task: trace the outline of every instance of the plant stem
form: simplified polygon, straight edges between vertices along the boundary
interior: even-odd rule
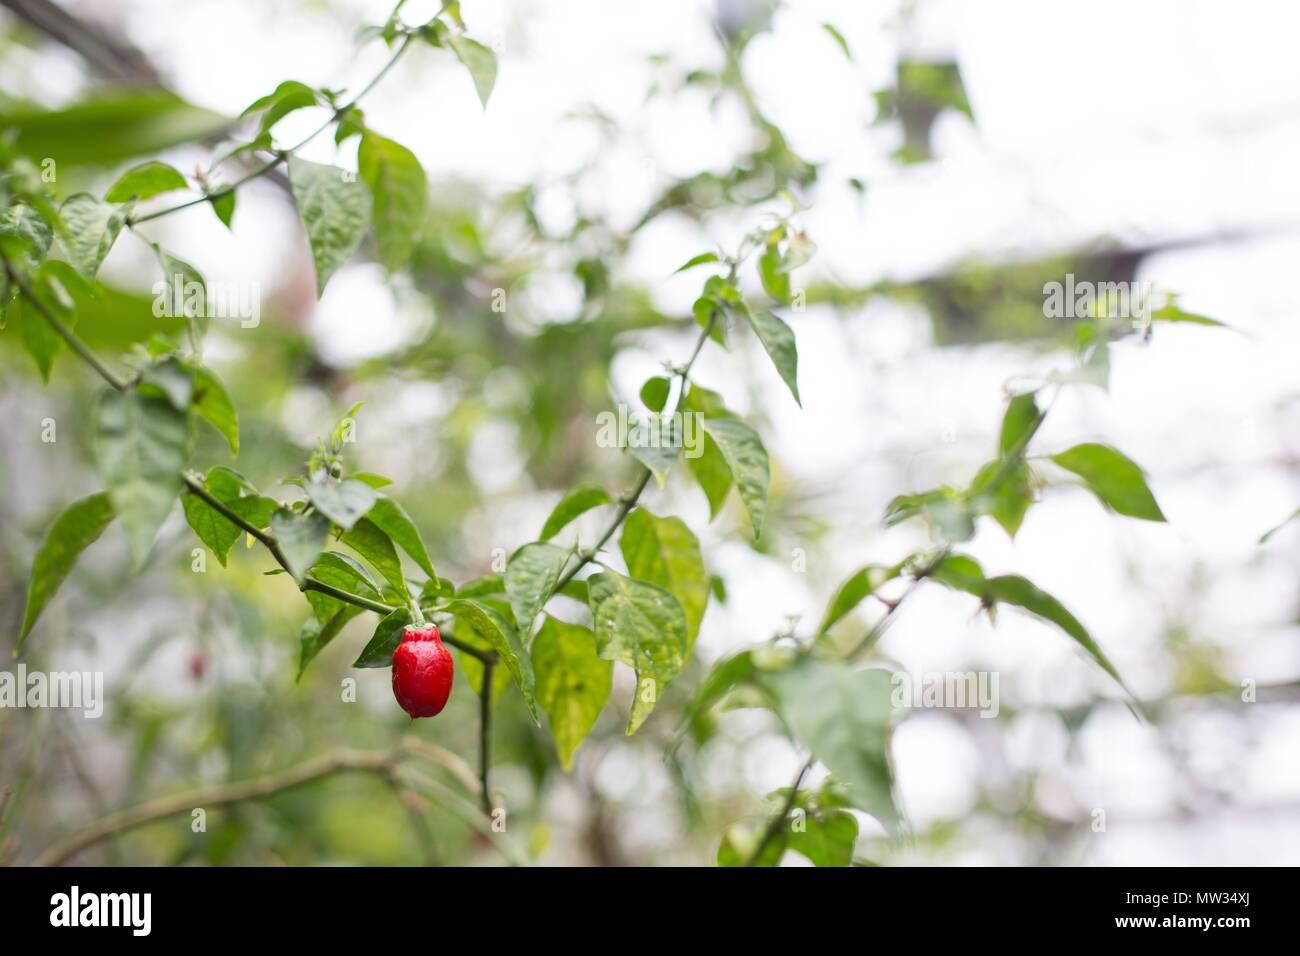
[[[111,387],[120,392],[125,392],[130,388],[132,383],[116,374],[39,299],[25,279],[16,271],[8,258],[3,256],[4,269],[9,278],[19,290],[23,296],[65,341],[71,349],[97,372]]]
[[[198,808],[207,809],[265,797],[343,772],[356,771],[374,773],[391,780],[402,759],[413,756],[428,756],[429,747],[441,751],[430,743],[417,747],[412,742],[404,741],[391,750],[378,752],[339,750],[285,770],[249,780],[181,793],[148,801],[107,816],[59,841],[38,855],[32,866],[57,866],[92,845],[169,816]]]
[[[143,215],[128,217],[127,224],[131,226],[158,219],[176,212],[218,199],[234,192],[241,186],[266,174],[287,161],[289,157],[304,147],[336,122],[370,92],[396,64],[414,40],[414,35],[408,33],[385,64],[358,93],[345,104],[335,109],[327,121],[291,148],[274,151],[274,157],[230,184],[207,194]]]
[[[494,808],[489,786],[491,715],[491,710],[495,661],[486,661],[483,665],[480,708],[480,730],[479,753],[481,796],[483,811],[490,816]]]
[[[574,578],[580,570],[593,560],[634,508],[652,477],[651,469],[643,467],[643,473],[630,493],[624,496],[618,510],[593,547],[577,553],[578,563],[567,570],[558,580],[551,594],[558,592]],[[691,371],[705,345],[718,317],[718,311],[714,309],[696,341],[687,363],[677,374],[680,386],[672,411],[664,411],[665,416],[676,414]]]
[[[804,778],[811,769],[816,759],[810,756],[801,766],[791,786],[789,794],[779,814],[770,821],[761,838],[758,845],[745,863],[745,867],[753,867],[758,863],[767,847],[781,832],[797,799],[799,790]]]

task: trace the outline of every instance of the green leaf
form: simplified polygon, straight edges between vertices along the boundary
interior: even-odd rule
[[[369,225],[372,205],[369,189],[352,175],[337,167],[313,163],[294,156],[289,160],[289,173],[294,200],[305,228],[312,251],[316,274],[318,298],[335,271],[344,264],[359,245]]]
[[[769,479],[769,462],[767,453],[758,434],[749,426],[737,419],[725,418],[705,418],[703,425],[705,432],[715,440],[735,482],[750,518],[755,538],[760,536],[767,498]]]
[[[352,472],[351,477],[357,480],[362,481],[376,489],[381,489],[393,484],[393,480],[384,476],[368,472]]]
[[[1178,307],[1175,302],[1170,302],[1152,312],[1151,318],[1155,321],[1160,321],[1174,323],[1188,323],[1208,326],[1229,327],[1224,323],[1204,315],[1186,311]]]
[[[612,685],[613,663],[597,657],[595,636],[588,628],[559,621],[546,615],[532,645],[532,660],[536,678],[537,699],[549,720],[562,766],[567,773],[572,769],[574,754],[595,723],[609,696]]]
[[[437,576],[419,532],[409,515],[398,502],[381,493],[365,517],[383,531],[399,547],[408,554],[429,577],[436,581]],[[352,476],[352,480],[364,482],[373,486],[371,479],[377,477],[357,473]],[[379,479],[386,483],[388,479]]]
[[[1148,486],[1142,468],[1113,447],[1096,443],[1084,443],[1051,457],[1052,461],[1082,478],[1086,486],[1103,504],[1121,514],[1145,520],[1158,521],[1166,520]]]
[[[846,786],[853,804],[878,819],[891,833],[898,833],[901,821],[894,800],[888,749],[891,712],[892,680],[889,672],[881,669],[852,670],[848,665],[802,655],[790,669],[766,673],[762,679],[778,699],[778,710],[798,740]]]
[[[369,188],[373,202],[373,226],[380,259],[390,273],[403,266],[410,257],[416,237],[423,224],[428,185],[425,173],[416,156],[406,147],[366,129],[363,135],[358,153],[359,174]]]
[[[899,576],[901,569],[897,566],[867,565],[856,572],[843,582],[830,602],[818,629],[817,634],[824,634],[863,600],[874,592],[883,584]]]
[[[22,625],[14,652],[15,657],[47,603],[64,581],[81,552],[100,537],[114,516],[108,496],[100,492],[73,502],[55,519],[34,559]]]
[[[755,312],[745,311],[752,327],[766,350],[780,376],[790,390],[797,404],[801,405],[797,382],[797,352],[794,334],[788,325],[772,312],[765,310]]]
[[[646,407],[656,413],[662,412],[666,406],[671,390],[671,381],[665,376],[654,376],[647,380],[643,385],[640,391],[640,399]]]
[[[678,430],[672,419],[658,419],[655,424],[635,422],[629,427],[627,451],[653,474],[659,486],[664,487],[667,476],[681,452]]]
[[[497,61],[494,51],[478,42],[463,36],[449,35],[447,41],[455,54],[468,71],[472,79],[482,106],[486,107],[495,84],[497,73]]]
[[[102,202],[85,192],[70,196],[59,209],[65,228],[63,242],[70,262],[81,274],[93,279],[120,232],[131,209],[130,204],[120,206]]]
[[[710,520],[715,519],[723,506],[733,483],[729,466],[718,445],[710,435],[704,433],[702,453],[694,458],[687,458],[687,463],[706,496],[710,509]]]
[[[686,656],[693,648],[709,597],[709,578],[704,566],[698,540],[682,520],[675,517],[659,518],[643,507],[635,510],[625,519],[620,546],[630,577],[663,587],[676,598],[685,614],[688,623]]]
[[[686,271],[699,265],[710,263],[716,263],[720,261],[718,254],[711,252],[706,252],[693,257],[675,270],[673,274],[677,274]]]
[[[1000,433],[999,448],[1002,457],[1021,453],[1041,424],[1044,414],[1037,405],[1035,396],[1032,392],[1015,396],[1011,400],[1004,415]]]
[[[1104,670],[1114,678],[1121,686],[1127,689],[1118,672],[1082,624],[1054,597],[1020,575],[1004,575],[988,579],[986,587],[986,601],[994,601],[1018,606],[1043,619],[1055,624],[1082,646]]]
[[[791,823],[787,847],[803,855],[817,867],[847,867],[851,864],[858,834],[858,824],[852,814],[842,810],[828,810],[816,813],[809,812],[801,820]]]
[[[228,229],[232,228],[232,222],[236,204],[236,192],[234,188],[211,197],[210,204],[218,218]]]
[[[43,381],[48,383],[54,360],[67,347],[64,339],[33,304],[24,297],[19,297],[11,307],[19,328],[23,345],[36,364]],[[76,325],[76,314],[69,306],[69,301],[59,296],[37,291],[38,301],[70,328]],[[50,282],[58,282],[51,275]],[[39,283],[33,290],[40,288]]]
[[[360,614],[363,609],[355,605],[338,602],[339,606],[324,622],[317,617],[310,618],[304,623],[300,636],[300,655],[296,680],[300,680],[307,667],[326,645],[336,637],[347,623]]]
[[[239,527],[195,494],[182,494],[182,507],[188,524],[198,537],[215,555],[222,566],[226,566],[228,552],[242,533]],[[204,481],[205,487],[211,494],[228,507],[241,496],[238,484],[231,481],[229,475],[213,469]]]
[[[209,321],[207,309],[207,290],[205,280],[193,265],[165,251],[157,244],[152,244],[163,273],[165,301],[173,317],[182,317],[186,320],[193,349],[197,353],[207,332]]]
[[[248,106],[240,116],[244,117],[258,111],[262,112],[259,128],[259,136],[270,131],[273,126],[290,113],[300,109],[312,107],[318,104],[319,98],[316,90],[299,81],[287,80],[278,85],[272,93],[258,99]]]
[[[193,408],[203,418],[216,428],[226,440],[233,455],[237,455],[239,450],[238,416],[226,388],[214,372],[203,366],[195,366],[194,371],[194,385]]]
[[[525,642],[530,637],[533,622],[554,590],[569,556],[568,550],[547,542],[535,542],[522,546],[510,557],[504,577],[504,584],[521,637]]]
[[[853,58],[847,41],[841,32],[832,24],[824,21],[821,25],[822,29],[835,41],[847,59],[852,60]]]
[[[666,687],[684,665],[688,646],[688,625],[684,611],[672,594],[657,586],[610,572],[601,572],[588,578],[589,604],[595,624],[596,641],[601,659],[624,662],[636,671],[637,684],[627,726],[627,734],[633,734],[649,715]]]
[[[140,373],[141,393],[157,394],[164,398],[176,409],[183,412],[188,410],[194,389],[194,372],[174,357],[168,357],[157,363],[144,367]]]
[[[286,559],[289,571],[300,586],[305,579],[308,571],[315,563],[329,540],[330,530],[329,519],[317,512],[306,514],[292,511],[286,508],[278,508],[271,516],[270,529]]]
[[[379,586],[362,565],[348,555],[337,552],[323,552],[308,573],[311,577],[325,584],[363,596],[377,599],[381,597]]]
[[[108,191],[105,196],[105,200],[110,203],[123,203],[131,199],[144,200],[169,191],[188,189],[188,184],[184,176],[172,166],[158,161],[149,161],[127,170]]]
[[[393,654],[401,641],[402,633],[410,618],[408,610],[399,607],[380,620],[372,637],[353,664],[353,668],[372,668],[391,667]]]
[[[760,277],[763,287],[771,297],[783,303],[788,303],[790,299],[790,280],[788,272],[782,269],[782,261],[776,244],[769,244],[759,259],[758,265]]]
[[[612,503],[612,499],[603,489],[591,487],[574,490],[565,495],[552,511],[545,524],[540,535],[540,540],[548,540],[582,514],[594,508]]]
[[[972,557],[961,554],[947,554],[930,569],[929,577],[950,588],[966,592],[983,598],[986,585],[986,577],[980,564]]]
[[[126,527],[133,568],[139,569],[147,558],[155,535],[170,511],[181,486],[180,473],[185,464],[188,441],[187,417],[164,399],[145,396],[133,391],[124,393],[109,391],[101,396],[97,409],[96,457],[114,510]]]
[[[478,601],[458,598],[448,604],[445,610],[468,622],[476,632],[490,643],[510,672],[512,678],[524,698],[525,704],[534,723],[540,724],[536,708],[535,683],[532,661],[521,645],[516,628],[500,614],[488,605]]]
[[[345,531],[341,538],[342,542],[355,550],[373,566],[379,573],[396,591],[403,601],[410,600],[410,595],[402,570],[400,558],[389,535],[377,525],[367,518],[362,518],[355,523],[351,529]]]
[[[315,508],[344,530],[349,530],[364,516],[368,513],[378,500],[378,493],[366,483],[351,478],[337,483],[310,481],[305,484],[304,489]]]

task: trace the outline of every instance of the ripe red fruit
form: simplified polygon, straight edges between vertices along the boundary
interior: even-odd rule
[[[395,697],[401,707],[413,718],[435,716],[443,710],[451,690],[454,673],[452,656],[442,643],[436,626],[429,624],[405,626],[401,642],[393,654],[392,665],[392,684]]]

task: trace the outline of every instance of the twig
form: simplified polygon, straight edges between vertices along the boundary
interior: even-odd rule
[[[34,866],[58,866],[86,848],[144,825],[193,808],[222,806],[264,797],[342,772],[359,771],[387,775],[407,752],[400,745],[392,751],[376,753],[340,750],[281,772],[246,781],[190,791],[149,801],[108,816],[72,834],[48,848],[33,861]]]
[[[753,867],[758,863],[769,844],[778,836],[791,812],[797,799],[799,790],[804,778],[813,766],[815,759],[810,756],[800,768],[791,786],[789,794],[779,814],[770,821],[754,851],[745,863],[745,867]]]
[[[495,661],[486,661],[483,665],[480,707],[480,730],[479,753],[481,802],[485,813],[491,815],[494,808],[489,784],[491,728],[491,709]]]
[[[408,33],[390,58],[375,76],[347,103],[335,109],[327,121],[291,148],[275,151],[273,158],[227,186],[198,197],[146,214],[128,217],[127,224],[131,226],[158,219],[176,212],[218,199],[234,192],[243,185],[272,171],[336,122],[358,103],[360,99],[370,92],[395,65],[414,40],[414,35]]]
[[[634,508],[652,477],[652,473],[649,468],[644,468],[643,473],[630,493],[622,498],[619,509],[604,530],[594,546],[577,553],[578,561],[559,578],[551,593],[557,593],[575,577],[600,551]],[[702,351],[718,317],[718,310],[714,309],[697,339],[689,359],[685,366],[676,373],[681,385],[672,411],[663,413],[670,416],[677,410],[692,368]]]

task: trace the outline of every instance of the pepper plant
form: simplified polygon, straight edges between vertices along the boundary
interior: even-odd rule
[[[221,566],[237,559],[240,541],[263,551],[268,589],[295,587],[303,599],[297,677],[356,619],[367,615],[371,638],[356,648],[355,668],[389,668],[407,633],[440,635],[481,701],[477,774],[464,783],[489,816],[510,798],[491,787],[491,716],[499,692],[517,695],[532,722],[545,727],[566,772],[611,696],[615,663],[636,675],[624,729],[637,734],[691,660],[710,602],[724,599],[726,583],[707,566],[697,534],[682,518],[648,508],[647,491],[673,482],[697,485],[714,520],[737,499],[751,540],[763,540],[772,470],[760,431],[692,375],[701,354],[753,335],[771,361],[770,378],[800,403],[794,276],[816,253],[794,202],[756,214],[730,249],[696,253],[677,270],[702,277],[692,312],[694,345],[645,382],[639,394],[667,440],[628,443],[626,485],[572,487],[537,531],[522,528],[503,569],[458,584],[441,575],[418,526],[385,479],[348,451],[361,406],[348,409],[299,470],[277,480],[195,460],[197,430],[214,428],[236,457],[241,451],[239,404],[205,360],[205,285],[199,267],[169,252],[150,236],[150,225],[181,210],[205,206],[229,228],[245,184],[286,172],[322,296],[336,271],[363,248],[391,274],[410,267],[425,221],[430,182],[413,152],[368,124],[362,101],[415,45],[430,45],[461,61],[486,106],[498,72],[494,53],[467,33],[457,3],[425,23],[406,23],[399,9],[362,39],[387,45],[392,55],[371,81],[350,95],[288,79],[246,108],[236,141],[224,143],[194,178],[156,159],[126,169],[103,194],[57,196],[29,158],[0,144],[0,250],[6,338],[26,350],[47,382],[56,359],[68,351],[105,384],[88,415],[102,490],[68,504],[49,527],[33,563],[15,655],[40,636],[40,619],[79,556],[115,522],[124,529],[132,566],[142,569],[178,500],[189,528]],[[790,786],[772,794],[760,815],[736,821],[717,836],[719,865],[772,865],[787,848],[822,866],[854,863],[860,810],[896,837],[906,830],[891,767],[890,671],[870,659],[881,634],[927,584],[963,592],[990,618],[1007,606],[1048,621],[1128,693],[1101,644],[1064,604],[1023,575],[989,574],[963,550],[987,516],[1013,537],[1046,491],[1065,480],[1082,483],[1112,513],[1137,520],[1164,521],[1140,466],[1112,446],[1093,442],[1042,449],[1038,432],[1062,389],[1106,386],[1109,350],[1117,339],[1150,332],[1100,313],[1076,325],[1076,365],[1009,391],[997,444],[966,484],[902,494],[884,507],[884,525],[923,521],[933,543],[890,564],[867,564],[828,593],[825,613],[715,664],[668,718],[679,728],[669,758],[723,706],[771,709],[805,758]],[[169,302],[182,304],[185,328],[173,336],[157,334],[120,359],[101,356],[78,336],[75,296],[95,296],[99,268],[116,242],[143,242],[156,259]],[[769,199],[780,200],[816,176],[749,101],[753,122],[770,136],[755,160],[776,173]],[[357,146],[356,171],[303,159],[303,147],[325,135]],[[281,142],[277,124],[296,110],[324,107],[329,119],[301,141]],[[590,541],[559,545],[557,535],[591,511],[606,519]],[[699,455],[682,454],[681,416],[692,416],[702,429]],[[884,611],[865,634],[848,626],[856,608],[872,600]],[[691,202],[687,182],[667,192],[647,218]],[[734,57],[720,74],[691,79],[723,90],[740,81]],[[94,840],[78,837],[45,860],[56,863]],[[594,258],[580,274],[592,286],[607,281]],[[729,194],[748,187],[740,173],[720,186]],[[807,780],[818,765],[829,773],[815,788]],[[786,825],[797,810],[807,826]],[[617,546],[623,570],[608,561]]]

